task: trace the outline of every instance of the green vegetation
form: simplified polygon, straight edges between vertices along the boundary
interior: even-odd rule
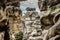
[[[52,7],[51,6],[51,11],[54,11],[56,8],[56,6]]]
[[[16,35],[16,40],[22,40],[23,38],[23,32],[21,31],[17,34]]]

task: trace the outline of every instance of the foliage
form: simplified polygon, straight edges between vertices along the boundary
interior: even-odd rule
[[[56,6],[52,7],[51,6],[51,11],[54,11],[56,8]]]
[[[23,34],[21,30],[17,35],[16,33],[16,40],[22,40],[23,38]]]

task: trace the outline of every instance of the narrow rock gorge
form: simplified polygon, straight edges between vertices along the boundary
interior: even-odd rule
[[[35,5],[30,5],[29,4],[33,3],[33,2],[30,1],[29,0],[4,0],[0,0],[0,40],[60,40],[60,0],[38,0],[38,7],[40,10],[39,9],[40,13],[38,11],[37,12],[35,7],[28,7],[30,6],[34,6]],[[21,3],[23,1],[25,2],[24,3],[26,2],[24,1],[29,1],[29,2],[28,3],[27,5],[22,6],[24,5],[21,6],[25,8],[25,7],[26,6],[29,5],[27,8],[25,9],[26,13],[25,11],[24,16],[22,16],[24,9],[23,8],[23,12],[20,7],[21,7],[20,1]],[[32,2],[30,3],[29,3],[30,2]]]

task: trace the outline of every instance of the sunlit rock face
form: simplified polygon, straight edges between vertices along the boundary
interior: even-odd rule
[[[41,24],[44,19],[44,21],[45,23],[42,24],[48,23],[46,24],[50,25],[49,24],[53,25],[54,24],[53,21],[54,23],[53,19],[55,15],[55,14],[59,13],[59,9],[60,10],[58,5],[60,5],[60,1],[58,0],[52,0],[54,1],[50,0],[39,0],[38,3],[39,7],[41,12],[40,11],[41,14],[40,15],[41,19],[43,19],[41,22]],[[46,20],[45,18],[46,16]],[[50,16],[49,17],[49,15],[50,15]],[[51,17],[51,18],[50,19],[50,17]],[[47,21],[48,21],[49,22],[47,22]]]
[[[22,11],[18,8],[20,7],[15,7],[14,5],[12,6],[7,6],[6,10],[7,12],[7,17],[9,21],[9,25],[10,33],[9,31],[10,36],[10,40],[15,40],[15,38],[16,34],[20,32],[22,30],[21,21]]]
[[[57,25],[57,26],[55,26],[57,30],[54,30],[54,32],[52,31],[54,28],[52,28],[53,26],[56,25],[56,23],[58,20],[60,20],[59,18],[60,18],[59,14],[60,15],[60,1],[59,0],[39,0],[38,3],[40,9],[40,17],[42,18],[40,19],[41,25],[43,26],[41,28],[42,28],[42,35],[43,35],[43,40],[60,40],[59,37],[60,37],[60,33],[57,33],[57,30],[59,30],[60,28],[59,29],[57,29],[57,26],[60,27],[60,26]],[[52,30],[51,30],[51,34],[50,34],[50,31],[49,30],[50,28],[52,28]],[[46,37],[46,34],[47,34],[47,36],[49,36],[49,37]],[[49,31],[49,35],[48,35],[48,33],[47,33]],[[51,35],[54,35],[54,36],[51,36]],[[45,37],[46,39],[44,39]],[[56,15],[58,15],[56,16]],[[58,23],[60,23],[58,22]],[[46,24],[48,24],[46,25]],[[60,24],[59,24],[60,25]],[[55,32],[56,32],[56,33]],[[57,33],[57,34],[56,34]],[[45,35],[45,36],[44,36]],[[59,37],[58,36],[59,36]]]
[[[24,39],[31,40],[37,40],[41,38],[39,38],[41,34],[41,29],[40,20],[40,16],[37,14],[39,13],[33,10],[32,11],[32,7],[31,10],[27,11],[25,15],[25,26],[24,30],[25,28],[24,33],[24,37],[25,35]]]
[[[0,0],[1,4],[0,2],[1,6],[0,4],[0,40],[16,40],[15,37],[17,33],[20,33],[18,32],[22,30],[22,24],[21,20],[22,12],[20,9],[20,1],[26,1],[24,0]],[[16,1],[18,2],[15,2]]]
[[[17,33],[21,25],[20,24],[21,23],[21,19],[20,18],[21,17],[21,13],[19,11],[16,10],[16,11],[14,11],[14,15],[12,14],[12,15],[9,15],[9,23],[10,25],[9,24],[10,28],[13,31],[13,33]],[[11,27],[11,26],[13,26]],[[11,28],[12,28],[12,29]]]

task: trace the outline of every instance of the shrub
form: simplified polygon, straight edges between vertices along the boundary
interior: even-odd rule
[[[23,32],[21,31],[17,34],[16,35],[16,40],[22,40],[23,38]]]

